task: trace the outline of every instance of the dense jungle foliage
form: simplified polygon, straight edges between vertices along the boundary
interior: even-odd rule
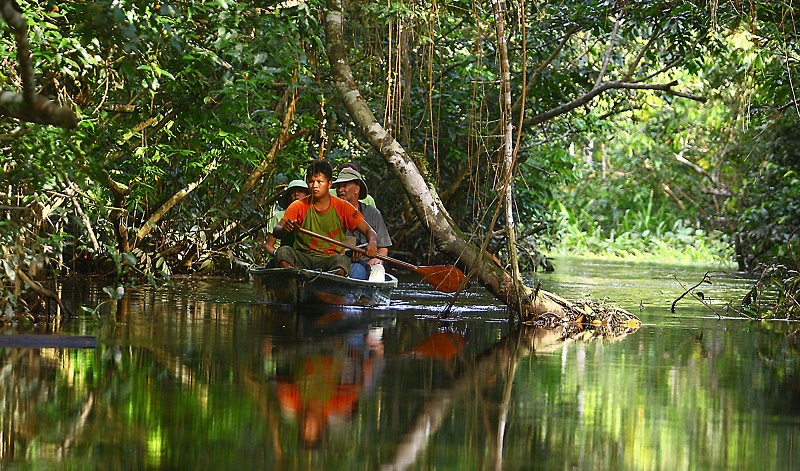
[[[26,310],[27,278],[47,280],[54,274],[113,277],[116,283],[163,279],[178,273],[242,275],[250,264],[265,262],[263,228],[285,183],[300,176],[310,159],[328,158],[336,165],[352,160],[360,165],[395,242],[393,252],[411,260],[429,260],[435,253],[396,179],[374,150],[367,148],[332,87],[322,22],[327,6],[321,1],[253,2],[21,1],[38,94],[75,111],[79,120],[75,129],[25,122],[0,98],[0,235],[4,268],[0,302],[4,315]],[[790,236],[800,224],[800,164],[799,103],[793,86],[800,56],[795,6],[790,2],[569,1],[505,3],[517,150],[514,186],[515,212],[528,270],[544,264],[542,251],[603,252],[641,256],[665,245],[700,262],[734,256],[742,271],[777,262],[796,275],[797,239]],[[365,98],[382,123],[413,156],[463,232],[481,241],[491,229],[489,249],[505,261],[501,225],[489,226],[498,200],[499,66],[490,3],[426,2],[351,2],[345,6],[351,66]],[[15,3],[4,0],[0,79],[6,97],[24,88],[16,39],[5,10]]]

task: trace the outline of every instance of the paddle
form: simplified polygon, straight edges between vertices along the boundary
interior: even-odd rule
[[[379,254],[377,254],[375,258],[406,268],[422,276],[423,280],[429,283],[437,290],[446,293],[452,293],[457,291],[462,283],[465,279],[465,275],[456,267],[449,265],[423,266],[417,266],[403,261]],[[296,225],[295,227],[297,231],[316,237],[320,239],[366,255],[366,250],[313,232]]]

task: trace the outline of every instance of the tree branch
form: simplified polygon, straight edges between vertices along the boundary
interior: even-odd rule
[[[216,167],[217,163],[215,158],[206,168],[206,173],[198,180],[191,183],[171,196],[169,199],[156,210],[139,230],[136,236],[137,241],[141,240],[152,231],[158,221],[173,207],[200,185]]]
[[[595,83],[594,88],[597,88],[602,82],[604,76],[606,72],[615,43],[621,20],[623,15],[621,10],[617,16],[617,18],[614,23],[611,35],[602,66]]]
[[[800,103],[800,99],[796,99],[798,100],[793,100],[779,107],[778,110],[779,112],[783,112],[792,107],[797,107]]]
[[[75,128],[78,121],[76,115],[71,109],[59,106],[42,96],[36,94],[34,76],[31,59],[31,54],[27,34],[27,23],[15,6],[16,2],[9,0],[0,0],[0,11],[6,23],[14,30],[19,68],[19,74],[22,81],[22,95],[6,91],[0,92],[0,115],[10,116],[28,122],[52,125],[69,129]]]
[[[64,181],[62,184],[64,189],[64,193],[71,201],[86,230],[96,254],[100,252],[100,247],[94,231],[91,222],[84,212],[77,198],[77,190],[75,185],[64,172],[61,172],[61,176]]]
[[[551,52],[547,59],[540,64],[532,73],[530,77],[526,79],[526,88],[514,104],[512,108],[512,112],[516,113],[522,105],[521,101],[522,97],[528,95],[531,91],[538,78],[541,74],[555,59],[562,51],[568,42],[580,29],[578,26],[573,26],[567,31],[558,44]]]
[[[236,197],[237,203],[241,203],[243,198],[258,181],[273,163],[275,158],[285,145],[293,136],[290,132],[293,121],[294,114],[299,97],[294,91],[294,87],[288,87],[281,102],[288,102],[281,128],[269,151],[267,153],[261,163],[251,174],[244,184]]]
[[[74,316],[74,313],[67,307],[56,293],[46,288],[36,281],[32,279],[20,268],[17,266],[15,270],[18,277],[34,291],[43,296],[56,302],[64,313],[70,316]]]
[[[40,95],[35,95],[29,102],[24,99],[24,95],[6,91],[0,92],[0,115],[6,115],[27,122],[39,124],[52,125],[68,129],[72,129],[77,127],[77,118],[73,111],[69,109],[58,105]]]
[[[666,20],[662,18],[657,27],[657,31],[648,39],[647,43],[643,46],[629,66],[623,80],[630,81],[645,53],[650,49],[657,39],[661,36],[664,31],[662,26]]]
[[[702,102],[708,101],[705,97],[701,97],[677,91],[671,89],[679,83],[677,81],[673,81],[666,84],[647,84],[634,82],[610,81],[601,84],[597,87],[577,98],[560,106],[544,112],[530,118],[523,122],[523,126],[527,127],[543,123],[555,117],[569,112],[577,108],[585,105],[604,92],[613,89],[652,90],[658,90],[669,94],[683,97]]]

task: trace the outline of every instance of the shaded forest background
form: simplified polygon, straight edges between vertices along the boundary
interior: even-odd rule
[[[328,158],[336,165],[351,161],[359,163],[395,242],[393,253],[419,263],[437,259],[435,244],[415,214],[400,184],[374,149],[368,147],[336,94],[325,49],[324,2],[291,2],[17,2],[26,23],[37,95],[76,112],[77,125],[32,123],[14,99],[25,93],[27,82],[17,54],[20,44],[7,14],[14,2],[2,1],[4,27],[0,52],[0,180],[0,242],[4,267],[0,304],[5,314],[21,308],[25,278],[47,279],[53,273],[112,276],[119,282],[163,279],[178,273],[243,275],[249,265],[264,263],[264,226],[285,183],[300,176],[310,159]],[[542,255],[563,241],[612,240],[622,232],[647,241],[665,233],[677,234],[676,243],[692,246],[711,240],[744,271],[779,262],[796,270],[791,237],[800,225],[800,104],[794,86],[800,56],[795,6],[790,2],[732,2],[569,1],[504,3],[516,147],[513,190],[518,237],[529,270],[546,264]],[[343,7],[350,64],[362,94],[382,125],[403,145],[443,201],[460,230],[505,262],[503,222],[491,224],[501,200],[500,71],[492,3],[424,2],[349,2]]]

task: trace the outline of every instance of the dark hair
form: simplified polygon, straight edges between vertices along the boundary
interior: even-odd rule
[[[330,163],[326,161],[313,161],[309,166],[306,175],[306,182],[310,182],[311,177],[318,174],[322,174],[326,177],[328,181],[332,180],[332,176],[333,172],[332,167]]]

